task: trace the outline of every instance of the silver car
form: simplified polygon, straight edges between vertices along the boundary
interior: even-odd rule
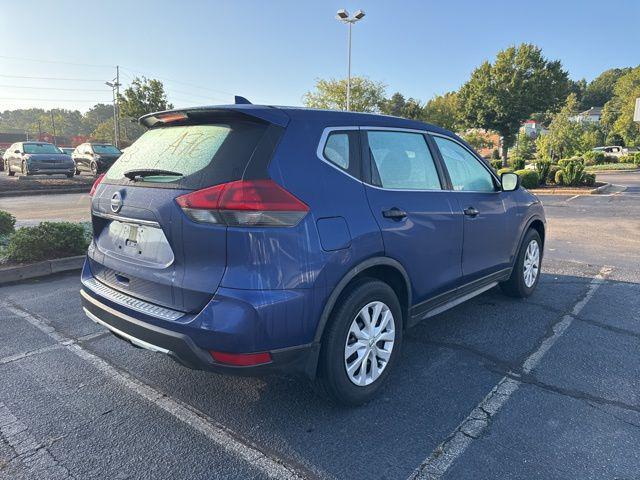
[[[64,153],[57,147],[51,143],[41,142],[19,142],[12,145],[5,154],[5,163],[7,175],[14,176],[17,171],[23,175],[46,174],[63,174],[70,178],[74,176],[75,172],[75,165],[70,155]]]

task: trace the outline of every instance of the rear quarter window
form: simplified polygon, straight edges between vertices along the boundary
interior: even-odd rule
[[[144,181],[136,182],[141,186],[161,186],[185,189],[195,189],[241,179],[268,126],[264,124],[245,121],[230,121],[232,122],[189,125],[182,125],[153,128],[144,134],[125,151],[108,171],[104,179],[113,183],[129,182],[123,175],[130,170],[147,169],[165,170],[179,173],[183,177],[146,177]]]

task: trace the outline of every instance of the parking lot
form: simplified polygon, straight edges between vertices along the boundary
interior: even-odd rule
[[[360,408],[336,407],[317,396],[308,380],[294,377],[239,378],[188,370],[165,356],[129,346],[86,318],[80,307],[78,273],[0,287],[0,478],[182,478],[186,479],[235,478],[445,478],[449,479],[510,478],[640,479],[640,173],[598,176],[629,188],[617,195],[547,196],[543,198],[550,226],[539,290],[527,300],[513,300],[495,289],[418,325],[406,334],[402,362],[379,399]]]

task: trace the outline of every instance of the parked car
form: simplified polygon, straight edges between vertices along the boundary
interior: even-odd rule
[[[85,143],[78,146],[74,151],[72,157],[76,166],[76,175],[83,171],[90,172],[95,176],[105,171],[119,158],[122,153],[118,148],[110,144],[102,143]]]
[[[5,153],[6,153],[4,149],[0,149],[0,170],[5,170],[5,159],[4,157]]]
[[[63,174],[70,178],[74,176],[74,167],[73,162],[70,156],[61,152],[58,147],[50,143],[44,142],[17,142],[12,145],[5,154],[5,159],[6,173],[10,176],[14,176],[17,171],[23,175],[46,174]]]
[[[75,149],[72,147],[58,147],[62,152],[63,153],[68,155],[72,155]]]
[[[593,148],[593,151],[602,152],[610,156],[620,157],[627,154],[628,150],[621,146],[605,146],[601,147],[597,147]]]
[[[332,398],[347,404],[360,404],[374,397],[399,361],[404,332],[408,328],[498,285],[510,296],[529,297],[539,281],[545,234],[545,215],[539,199],[520,186],[518,175],[507,172],[500,177],[462,139],[445,129],[415,121],[379,115],[240,104],[159,112],[140,118],[148,129],[94,185],[92,203],[93,236],[81,277],[83,310],[90,318],[136,346],[168,354],[188,367],[247,376],[272,372],[301,372],[315,379]]]

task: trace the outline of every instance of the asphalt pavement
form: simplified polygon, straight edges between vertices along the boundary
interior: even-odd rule
[[[316,394],[308,381],[297,377],[238,378],[188,370],[162,355],[129,346],[86,318],[80,309],[78,274],[58,276],[0,288],[0,478],[158,478],[187,479],[236,478],[373,478],[636,479],[640,471],[640,234],[640,175],[615,176],[629,185],[628,191],[614,196],[542,197],[549,220],[548,242],[541,281],[535,294],[527,300],[513,300],[495,289],[415,327],[406,334],[402,361],[380,398],[360,408],[345,408],[329,404]]]

